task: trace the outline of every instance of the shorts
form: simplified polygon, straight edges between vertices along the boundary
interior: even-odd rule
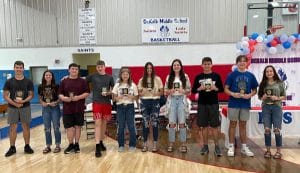
[[[8,107],[8,118],[7,120],[8,124],[15,124],[19,122],[24,123],[30,124],[31,120],[31,107],[29,106],[24,107],[18,108]]]
[[[209,126],[215,128],[220,126],[220,120],[219,105],[217,104],[198,104],[198,114],[197,123],[198,127],[207,127]]]
[[[228,116],[229,120],[234,121],[240,121],[238,120],[244,121],[248,121],[250,117],[250,109],[248,108],[228,108]]]
[[[82,113],[75,113],[73,114],[64,114],[63,116],[63,120],[64,128],[70,128],[76,126],[83,126],[84,122],[84,114]]]
[[[110,104],[104,103],[106,104],[101,103],[97,103],[93,102],[92,106],[93,114],[93,119],[95,120],[99,119],[110,120],[112,116],[111,113],[112,109],[112,105]]]

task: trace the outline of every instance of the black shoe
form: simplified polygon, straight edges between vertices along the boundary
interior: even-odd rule
[[[219,157],[223,156],[222,155],[221,148],[220,150],[219,146],[215,146],[215,149],[214,154]]]
[[[80,150],[79,143],[75,143],[74,145],[74,149],[75,153],[80,153]]]
[[[16,152],[16,147],[15,146],[11,146],[7,152],[6,151],[5,157],[8,157],[14,155]]]
[[[101,145],[100,144],[96,144],[95,157],[101,157],[102,153],[101,155]]]
[[[106,151],[106,147],[104,145],[102,141],[101,140],[99,146],[100,144],[100,150],[102,151]]]
[[[31,148],[29,144],[26,144],[24,148],[24,152],[27,154],[33,154],[34,152],[32,148]]]
[[[201,156],[202,155],[209,153],[208,145],[204,145],[200,152]]]
[[[68,154],[72,152],[73,150],[74,152],[74,144],[72,143],[73,144],[69,144],[69,146],[64,150],[64,154]]]

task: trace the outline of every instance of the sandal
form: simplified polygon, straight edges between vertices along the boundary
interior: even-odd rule
[[[54,153],[59,153],[61,150],[62,149],[58,146],[56,146],[53,152]]]
[[[181,153],[187,153],[187,146],[181,146],[181,150],[180,148]]]
[[[157,152],[158,150],[156,146],[153,146],[152,151],[153,152]]]
[[[43,151],[43,154],[47,154],[47,153],[51,152],[51,148],[50,147],[46,147]]]
[[[148,150],[148,147],[147,146],[143,146],[142,150],[140,151],[145,152],[149,151]]]
[[[167,151],[169,152],[173,152],[173,146],[168,146]]]
[[[264,154],[264,157],[267,158],[271,158],[272,156],[270,151],[266,151]]]
[[[281,159],[282,155],[281,153],[277,151],[274,155],[273,158],[276,159]]]

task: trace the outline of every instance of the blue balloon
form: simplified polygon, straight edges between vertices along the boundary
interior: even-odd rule
[[[283,43],[287,41],[288,41],[288,36],[286,34],[282,34],[280,37],[280,41]]]
[[[291,34],[293,35],[296,39],[297,39],[299,35],[298,33]]]
[[[241,50],[243,55],[246,55],[250,53],[250,51],[248,47],[243,48]]]
[[[252,32],[251,39],[256,40],[256,38],[260,35],[258,33],[254,32],[253,34]]]
[[[285,42],[283,42],[282,45],[285,49],[287,49],[291,47],[291,43],[287,41]]]
[[[268,47],[272,47],[271,43],[269,42],[265,45]]]
[[[272,41],[274,38],[274,36],[272,35],[267,35],[267,39],[266,37],[268,43]]]

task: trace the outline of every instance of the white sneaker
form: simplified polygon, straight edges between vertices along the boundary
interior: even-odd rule
[[[254,154],[246,145],[246,147],[241,149],[241,153],[247,156],[252,157],[254,156]]]
[[[234,146],[229,146],[227,153],[227,156],[232,157],[234,156],[234,150],[235,152]]]

